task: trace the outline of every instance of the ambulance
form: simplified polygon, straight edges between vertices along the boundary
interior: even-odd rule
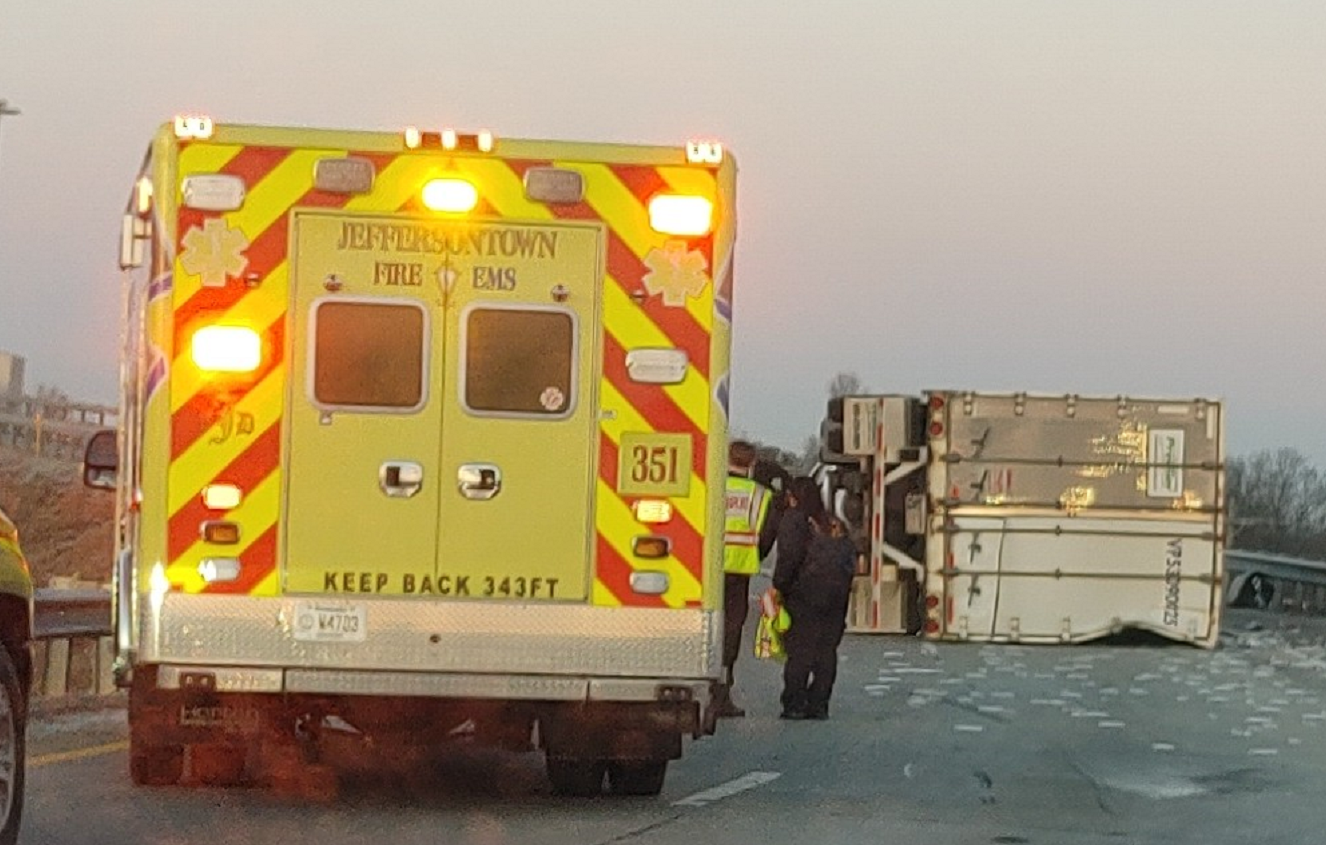
[[[161,128],[150,145],[123,218],[119,261],[125,272],[121,426],[88,444],[87,478],[117,491],[116,630],[118,679],[129,688],[130,770],[136,784],[276,782],[311,772],[330,725],[386,748],[442,749],[459,737],[545,753],[551,785],[560,794],[657,794],[685,738],[713,732],[712,692],[720,671],[722,538],[735,209],[735,160],[717,141],[658,146],[519,140],[442,128],[373,132],[243,126],[183,115]]]

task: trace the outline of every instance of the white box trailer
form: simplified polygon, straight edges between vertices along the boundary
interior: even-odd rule
[[[931,639],[1042,643],[1083,642],[1134,628],[1208,648],[1216,644],[1222,600],[1225,485],[1222,406],[1216,401],[930,390],[922,396],[849,397],[832,406],[826,429],[824,487],[836,512],[857,530],[862,562],[849,613],[849,630],[861,632],[920,632]]]

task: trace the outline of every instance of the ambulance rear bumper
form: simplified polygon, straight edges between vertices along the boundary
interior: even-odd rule
[[[427,697],[436,698],[550,701],[665,702],[695,702],[706,707],[711,697],[711,682],[706,679],[640,678],[577,678],[550,676],[454,674],[227,667],[211,665],[157,665],[157,688],[183,690],[197,689],[200,681],[212,692]]]
[[[350,601],[295,597],[262,597],[172,593],[140,601],[136,662],[172,666],[228,667],[248,682],[272,691],[374,694],[390,690],[405,694],[580,699],[602,697],[634,701],[659,684],[690,680],[700,686],[720,677],[722,613],[703,609],[613,608],[577,604],[452,602],[373,597]],[[299,630],[310,607],[345,606],[358,615],[363,629],[344,641],[310,639]]]

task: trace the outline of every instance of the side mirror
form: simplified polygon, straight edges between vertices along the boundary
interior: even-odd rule
[[[88,441],[83,464],[83,479],[86,486],[98,489],[115,490],[118,480],[119,460],[117,434],[114,430],[102,430],[94,434]]]

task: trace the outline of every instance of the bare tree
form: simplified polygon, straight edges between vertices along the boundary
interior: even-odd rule
[[[1297,556],[1326,559],[1326,475],[1294,448],[1274,449],[1231,460],[1227,472],[1228,496],[1234,547]]]
[[[820,460],[821,448],[820,436],[812,434],[807,436],[803,442],[798,464],[798,471],[803,474],[808,474]]]
[[[830,398],[836,398],[846,396],[863,394],[867,389],[857,374],[853,372],[840,371],[830,381],[827,388]]]

